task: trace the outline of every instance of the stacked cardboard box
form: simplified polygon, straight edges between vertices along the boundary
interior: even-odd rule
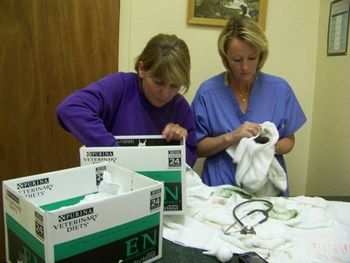
[[[186,163],[186,146],[184,140],[178,141],[172,141],[168,142],[158,135],[144,136],[138,136],[122,136],[116,137],[119,147],[86,147],[84,146],[80,148],[80,159],[81,165],[96,163],[103,161],[108,161],[132,170],[156,180],[164,182],[164,215],[184,214],[186,206],[186,187],[185,183]]]

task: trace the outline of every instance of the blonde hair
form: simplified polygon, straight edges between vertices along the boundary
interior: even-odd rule
[[[246,42],[250,44],[255,50],[259,55],[259,62],[257,67],[257,71],[261,70],[268,56],[268,43],[267,39],[263,30],[256,21],[248,17],[239,15],[241,16],[235,16],[230,19],[220,34],[218,41],[218,50],[222,60],[223,64],[228,71],[230,71],[229,64],[227,58],[227,52],[230,41],[236,38]]]
[[[186,92],[188,91],[190,84],[190,57],[189,50],[185,42],[177,37],[176,35],[159,34],[151,38],[142,52],[136,59],[135,66],[135,70],[138,71],[139,64],[142,62],[145,71],[152,77],[158,78],[167,81],[182,84]]]

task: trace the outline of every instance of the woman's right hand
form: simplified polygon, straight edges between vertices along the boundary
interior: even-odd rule
[[[173,140],[180,140],[185,138],[186,139],[188,135],[187,129],[184,128],[177,124],[172,123],[168,123],[162,132],[162,137],[168,141]]]
[[[261,125],[259,125],[259,124],[246,121],[238,128],[232,132],[231,132],[233,139],[232,143],[240,141],[240,139],[244,138],[245,137],[249,138],[258,135],[262,130]]]
[[[199,157],[206,157],[214,155],[224,150],[233,144],[238,143],[242,138],[247,137],[252,137],[258,135],[261,131],[261,127],[259,124],[250,122],[244,122],[240,127],[235,130],[231,132],[214,137],[206,137],[202,139],[202,140],[198,142],[197,151]]]

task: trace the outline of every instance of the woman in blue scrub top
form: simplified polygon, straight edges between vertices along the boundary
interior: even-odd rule
[[[291,151],[295,143],[294,133],[306,122],[306,118],[290,85],[282,78],[260,72],[268,56],[268,42],[264,32],[254,20],[243,16],[238,16],[231,19],[220,34],[218,41],[218,48],[223,64],[227,70],[203,82],[199,88],[192,103],[192,107],[196,118],[196,135],[198,143],[197,152],[199,157],[206,157],[203,168],[202,179],[205,184],[212,186],[225,184],[236,185],[235,178],[236,164],[232,162],[232,158],[224,150],[233,144],[238,144],[242,137],[251,137],[257,135],[261,129],[260,124],[266,121],[273,122],[278,130],[280,138],[275,146],[275,153],[277,159],[286,172],[286,167],[283,155]],[[289,195],[288,190],[281,195]]]

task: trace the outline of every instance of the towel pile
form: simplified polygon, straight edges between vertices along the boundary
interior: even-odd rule
[[[269,214],[268,220],[261,224],[254,226],[257,235],[245,235],[239,232],[241,228],[237,223],[227,234],[223,233],[234,221],[232,210],[238,203],[257,198],[238,187],[226,185],[211,187],[203,184],[199,176],[189,167],[186,175],[187,195],[187,207],[185,216],[164,216],[163,237],[180,245],[202,249],[205,254],[215,256],[220,260],[224,255],[220,252],[242,253],[254,251],[271,263],[292,263],[296,262],[307,263],[311,262],[326,263],[332,262],[337,263],[343,263],[350,262],[350,204],[341,202],[330,202],[318,197],[307,197],[303,196],[284,198],[286,197],[265,197],[264,199],[270,201],[273,205],[273,209]]]

